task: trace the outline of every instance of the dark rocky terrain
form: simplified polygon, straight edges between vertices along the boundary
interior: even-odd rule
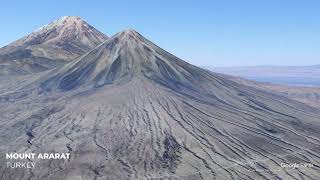
[[[39,72],[61,66],[67,62],[72,60],[89,51],[107,39],[107,36],[97,30],[79,17],[75,16],[65,16],[49,24],[44,26],[38,30],[0,49],[0,75],[21,75]]]
[[[30,180],[46,179],[53,180],[62,179],[66,180],[145,179],[187,179],[191,180],[202,179],[250,179],[254,180],[277,179],[320,179],[320,163],[320,110],[277,94],[267,92],[232,81],[227,76],[210,72],[187,63],[160,48],[133,30],[128,30],[117,34],[81,57],[59,68],[10,80],[2,80],[0,87],[0,157],[4,157],[4,152],[71,152],[71,159],[67,161],[55,160],[36,160],[37,168],[13,170],[1,166],[0,177],[7,180],[13,179]],[[314,165],[310,168],[282,168],[280,163],[309,163]],[[7,160],[0,159],[1,164]]]

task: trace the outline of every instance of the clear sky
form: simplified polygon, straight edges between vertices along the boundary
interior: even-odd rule
[[[128,28],[133,28],[166,50],[195,65],[224,66],[271,65],[305,65],[320,64],[320,0],[314,0],[182,0],[106,0],[102,1],[94,0],[87,1],[75,0],[20,0],[3,0],[0,9],[1,28],[0,35],[0,46],[3,46],[62,16],[69,15],[75,15],[80,16],[92,25],[109,36]]]

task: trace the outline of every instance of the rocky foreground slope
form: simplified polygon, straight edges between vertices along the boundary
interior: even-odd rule
[[[94,28],[79,17],[75,16],[65,16],[42,27],[36,31],[0,49],[0,75],[21,75],[39,72],[58,67],[64,64],[68,61],[72,60],[92,49],[107,39],[108,37]]]
[[[212,73],[187,63],[160,48],[133,30],[128,30],[117,34],[82,57],[65,65],[61,68],[28,77],[21,86],[12,81],[0,87],[0,163],[4,164],[7,160],[3,159],[5,152],[71,152],[71,160],[31,160],[37,163],[35,169],[8,169],[1,165],[0,174],[1,179],[48,179],[52,180],[63,179],[116,179],[233,179],[318,179],[320,175],[320,139],[319,110],[281,96],[236,83],[223,75]],[[292,163],[312,164],[311,168],[285,168],[280,165]]]

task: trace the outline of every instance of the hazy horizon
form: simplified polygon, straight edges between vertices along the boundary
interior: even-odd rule
[[[231,65],[223,66],[200,66],[203,67],[209,67],[213,68],[211,67],[218,68],[240,68],[255,67],[281,67],[279,68],[284,67],[302,67],[315,66],[319,66],[320,64],[320,63],[316,63],[318,64],[301,65],[275,65],[271,64],[257,65],[241,66],[235,66]]]

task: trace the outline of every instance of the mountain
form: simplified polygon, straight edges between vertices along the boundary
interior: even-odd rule
[[[135,77],[142,75],[170,87],[181,88],[185,87],[195,89],[203,86],[201,84],[203,79],[197,79],[200,78],[204,78],[203,72],[199,71],[198,68],[195,72],[191,72],[189,65],[183,61],[179,61],[177,58],[170,56],[173,63],[163,57],[168,54],[166,54],[150,42],[133,30],[127,30],[116,35],[108,41],[102,44],[78,60],[71,63],[53,73],[47,75],[46,79],[42,85],[45,89],[50,89],[54,88],[62,90],[69,90],[81,86],[99,87],[99,86],[116,82],[125,82],[130,81]],[[192,75],[191,73],[195,73],[198,77]]]
[[[68,61],[72,60],[87,52],[95,47],[105,41],[108,37],[94,28],[79,17],[75,16],[65,16],[42,27],[38,30],[0,49],[0,75],[14,75],[27,74],[37,72],[39,72],[60,66]]]
[[[249,87],[231,80],[227,76],[211,72],[187,63],[162,49],[133,30],[127,30],[117,34],[79,58],[59,68],[14,80],[0,82],[0,164],[11,161],[3,158],[7,152],[32,152],[37,153],[50,152],[71,153],[71,160],[44,160],[30,159],[37,164],[33,169],[12,169],[1,166],[0,172],[2,179],[139,179],[256,179],[317,179],[320,175],[319,166],[320,154],[319,110],[276,94]],[[287,166],[295,162],[302,167],[291,168]]]
[[[247,79],[256,81],[269,83],[286,85],[303,86],[320,86],[320,65],[315,65],[311,66],[269,66],[235,67],[204,67],[215,72],[216,72],[242,77]]]

